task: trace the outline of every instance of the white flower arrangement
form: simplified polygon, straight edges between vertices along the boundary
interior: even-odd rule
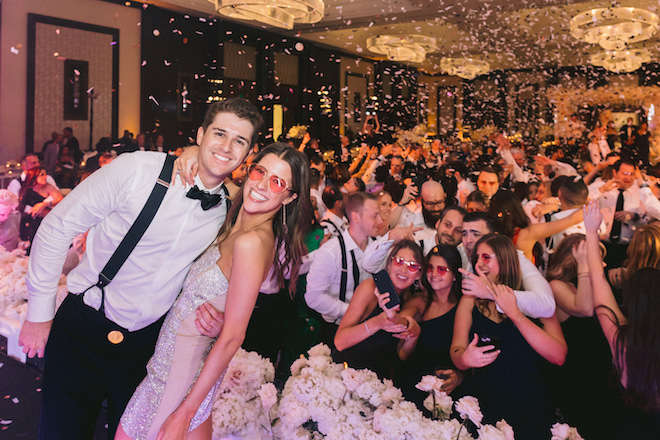
[[[25,279],[27,272],[29,258],[24,249],[16,249],[10,252],[7,251],[0,245],[0,317],[6,317],[10,319],[15,320],[22,324],[26,320],[28,295]],[[61,275],[58,285],[56,301],[56,307],[59,307],[66,296],[68,292],[66,285],[66,276]]]
[[[427,140],[427,126],[424,124],[418,124],[410,130],[397,130],[396,135],[397,143],[404,148],[408,147],[409,145],[414,144],[424,145]]]
[[[442,440],[475,440],[464,427],[468,419],[477,426],[478,440],[515,440],[513,428],[502,419],[494,425],[481,425],[483,417],[476,398],[467,395],[455,402],[440,389],[443,381],[434,376],[425,376],[416,387],[439,398],[435,403],[448,418],[453,405],[461,419],[433,420],[425,417],[413,403],[404,400],[401,392],[387,379],[381,380],[370,370],[356,370],[333,362],[327,346],[320,344],[308,350],[308,357],[302,356],[291,365],[292,376],[288,379],[278,401],[277,391],[272,383],[273,373],[272,363],[258,355],[240,350],[230,364],[214,406],[213,423],[213,439],[249,439],[312,440],[330,439],[337,440],[424,440],[432,438]],[[552,440],[583,440],[573,427],[557,424],[552,427]]]
[[[239,349],[230,363],[216,396],[213,408],[213,439],[231,436],[255,438],[271,438],[271,415],[276,411],[275,406],[277,402],[277,391],[272,382],[274,378],[274,367],[272,363],[255,352],[247,352],[243,349]]]
[[[452,410],[453,400],[442,390],[442,386],[445,381],[433,375],[422,376],[422,381],[416,385],[416,388],[424,391],[429,392],[429,396],[424,400],[423,404],[426,409],[430,411],[434,420],[440,420],[449,419]]]
[[[564,138],[569,137],[569,127],[568,122],[571,115],[581,107],[595,107],[601,105],[621,105],[643,107],[648,114],[650,106],[654,105],[656,109],[660,107],[660,87],[656,86],[638,87],[612,87],[608,86],[591,89],[582,88],[580,89],[568,88],[561,86],[552,86],[547,89],[546,94],[549,103],[553,104],[556,109],[556,121],[554,133],[556,138]]]
[[[578,432],[576,428],[568,426],[570,425],[557,423],[552,426],[551,431],[552,436],[550,440],[584,440]]]

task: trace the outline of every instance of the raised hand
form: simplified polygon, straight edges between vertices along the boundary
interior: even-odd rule
[[[583,210],[583,219],[587,232],[597,232],[599,227],[602,222],[603,218],[602,214],[600,210],[600,205],[597,200],[593,200],[584,205]]]
[[[470,295],[483,299],[493,300],[494,299],[492,290],[489,287],[491,283],[490,283],[485,275],[481,272],[479,268],[476,268],[478,275],[476,275],[461,268],[459,268],[459,272],[463,274],[462,287],[463,294]]]

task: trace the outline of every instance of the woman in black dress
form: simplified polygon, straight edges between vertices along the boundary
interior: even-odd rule
[[[451,344],[456,306],[462,294],[461,289],[462,276],[459,270],[462,258],[454,246],[440,244],[432,249],[426,257],[425,273],[422,278],[423,292],[405,302],[402,314],[414,317],[419,323],[421,330],[419,338],[402,341],[399,348],[399,356],[404,361],[395,379],[395,384],[400,387],[406,400],[414,402],[420,410],[426,411],[422,403],[429,394],[414,387],[425,375],[436,375],[444,379],[442,389],[449,395],[462,381],[462,372],[455,367],[449,354]]]
[[[452,345],[450,354],[455,365],[462,370],[473,369],[473,374],[465,376],[461,392],[478,398],[484,417],[484,423],[494,424],[502,418],[513,427],[516,439],[536,439],[547,438],[550,427],[556,420],[554,408],[542,371],[545,360],[557,365],[563,364],[568,350],[558,321],[555,315],[550,318],[541,318],[539,324],[529,319],[519,310],[513,290],[521,288],[522,278],[518,255],[511,239],[500,234],[489,234],[479,240],[472,255],[473,265],[478,275],[464,273],[463,285],[481,282],[489,292],[492,299],[479,299],[469,295],[463,295],[457,307]]]
[[[390,309],[384,306],[389,300],[389,293],[380,294],[373,279],[369,278],[361,283],[355,290],[347,310],[342,319],[334,339],[336,349],[332,355],[334,362],[346,362],[351,368],[360,369],[367,368],[375,372],[382,378],[392,378],[394,366],[398,359],[397,350],[399,339],[413,338],[419,335],[419,324],[410,316],[399,314],[400,304]],[[422,274],[423,254],[418,245],[413,240],[402,240],[393,245],[388,256],[386,269],[402,302],[414,293],[416,285]]]
[[[36,167],[27,171],[27,176],[19,192],[19,203],[18,210],[22,216],[21,220],[20,235],[21,240],[31,242],[44,216],[50,211],[53,206],[61,201],[63,197],[61,193],[54,187],[47,182],[47,173],[45,169],[41,167]]]
[[[658,291],[660,280],[660,270],[650,267],[645,267],[630,275],[624,287],[623,300],[624,315],[619,307],[605,276],[599,245],[598,228],[603,218],[597,200],[584,207],[584,220],[587,233],[587,254],[596,314],[611,351],[623,391],[625,407],[622,416],[622,425],[618,435],[619,439],[660,439],[660,298]]]
[[[557,313],[568,347],[568,352],[565,365],[550,369],[550,375],[553,385],[554,397],[566,422],[571,426],[577,427],[582,437],[606,440],[615,438],[621,414],[622,404],[618,390],[611,384],[612,358],[607,341],[603,335],[597,319],[594,315],[593,293],[591,286],[591,275],[588,268],[585,236],[581,234],[572,234],[563,238],[555,252],[551,255],[547,275],[557,303]]]

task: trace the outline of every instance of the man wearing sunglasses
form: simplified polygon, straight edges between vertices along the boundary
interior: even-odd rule
[[[29,357],[46,355],[39,438],[77,440],[92,438],[101,404],[107,398],[110,418],[108,425],[109,437],[113,437],[120,417],[133,392],[144,376],[146,363],[153,352],[160,326],[178,294],[192,262],[214,239],[228,212],[223,194],[223,180],[243,162],[259,134],[262,119],[256,107],[242,99],[232,99],[211,105],[198,132],[197,174],[190,190],[179,182],[169,186],[165,153],[137,152],[124,154],[83,181],[43,221],[33,243],[26,283],[29,295],[27,319],[18,340]],[[101,283],[99,273],[109,260],[156,189],[170,186],[144,234],[124,260],[111,283]],[[65,257],[74,237],[88,230],[87,250],[78,266],[70,272],[67,281],[70,293],[55,314],[56,291]],[[200,332],[209,336],[217,336],[222,323],[215,320],[215,311],[202,304],[198,310]],[[270,176],[270,185],[279,188],[286,184]]]
[[[550,318],[555,312],[555,302],[551,287],[535,265],[525,257],[521,250],[517,250],[522,274],[522,290],[514,291],[519,309],[526,315],[533,318]],[[476,244],[482,236],[497,232],[495,228],[495,221],[489,214],[481,212],[467,213],[463,219],[462,238],[462,244],[468,258],[468,270],[460,269],[463,274],[463,293],[485,299],[493,299],[492,295],[482,277],[475,274],[470,262]],[[479,258],[490,259],[490,254],[485,254]]]

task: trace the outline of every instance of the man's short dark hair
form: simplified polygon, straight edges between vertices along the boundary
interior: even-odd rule
[[[457,161],[454,161],[449,164],[450,169],[451,168],[455,170],[454,171],[460,174],[463,179],[467,179],[469,177],[469,173],[465,164],[461,162]]]
[[[330,185],[326,186],[322,194],[322,200],[328,209],[333,209],[336,202],[343,200],[343,195],[338,185]]]
[[[263,123],[263,119],[256,106],[244,99],[240,98],[231,98],[231,99],[216,102],[208,108],[202,125],[204,132],[212,124],[215,118],[218,113],[230,113],[238,117],[249,121],[254,128],[250,146],[254,145],[257,141]]]
[[[480,171],[480,173],[486,172],[487,173],[496,174],[494,175],[499,176],[499,172],[497,168],[494,166],[484,166]]]
[[[445,209],[442,213],[441,218],[440,216],[441,221],[450,211],[456,211],[461,215],[464,217],[468,214],[467,210],[462,207],[456,205],[454,206],[450,206],[446,208]]]
[[[472,222],[483,221],[486,223],[487,227],[492,234],[498,232],[497,229],[495,219],[490,215],[484,212],[470,212],[465,215],[463,219],[464,224]]]
[[[551,181],[550,188],[551,193],[552,197],[557,197],[560,187],[563,186],[564,182],[575,179],[575,176],[571,176],[561,175],[556,177]]]
[[[350,223],[351,219],[352,213],[360,212],[364,205],[367,200],[373,200],[377,202],[378,198],[374,195],[369,193],[359,191],[352,194],[348,196],[345,206],[345,210],[346,216]]]
[[[572,206],[580,206],[586,204],[588,197],[588,190],[587,186],[581,178],[576,177],[565,181],[561,184],[559,191],[566,202]]]
[[[37,157],[38,160],[39,158],[39,157],[37,153],[31,152],[33,153],[28,153],[22,156],[20,160],[21,163],[25,162],[27,158],[28,157],[32,156]]]
[[[636,164],[634,160],[631,158],[626,156],[622,156],[620,159],[613,164],[613,168],[617,173],[620,169],[621,165],[626,164],[626,165],[630,165],[636,168]]]
[[[323,158],[319,154],[314,151],[314,152],[308,155],[308,157],[310,161],[310,163],[314,165],[318,165],[322,163],[323,162]],[[307,149],[310,150],[312,149]]]

